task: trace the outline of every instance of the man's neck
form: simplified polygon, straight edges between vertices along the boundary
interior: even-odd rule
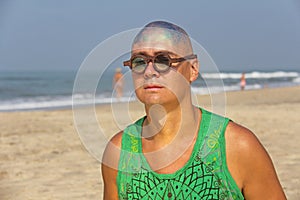
[[[198,132],[199,123],[200,115],[200,110],[194,106],[190,103],[185,105],[179,104],[171,109],[165,107],[161,105],[153,105],[147,109],[146,108],[147,118],[143,126],[143,137],[148,140],[158,141],[164,145],[170,143],[175,137],[183,139],[185,138],[189,140]]]
[[[191,154],[198,135],[199,126],[200,126],[201,113],[200,109],[190,104],[190,106],[182,106],[178,108],[173,108],[170,112],[163,111],[157,105],[156,109],[148,110],[148,114],[143,126],[142,137],[142,150],[147,160],[150,164],[151,168],[155,171],[163,173],[172,173],[182,167],[190,157]]]

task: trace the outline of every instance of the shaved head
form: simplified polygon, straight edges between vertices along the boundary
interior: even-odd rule
[[[193,51],[190,39],[187,33],[180,27],[174,24],[168,22],[162,21],[155,21],[146,25],[137,35],[134,40],[132,48],[133,50],[143,48],[150,48],[165,49],[173,52],[180,55],[184,55],[191,54]]]

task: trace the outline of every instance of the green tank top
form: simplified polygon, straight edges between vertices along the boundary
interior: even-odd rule
[[[202,116],[199,131],[190,159],[183,167],[174,173],[168,174],[160,174],[152,171],[147,161],[142,152],[141,133],[143,122],[145,118],[141,118],[136,122],[125,129],[122,138],[122,144],[118,170],[117,181],[119,199],[129,200],[133,199],[138,200],[149,199],[153,200],[168,199],[205,199],[209,200],[213,199],[217,200],[222,199],[245,199],[229,172],[226,162],[225,142],[224,133],[229,119],[217,115],[202,109]]]

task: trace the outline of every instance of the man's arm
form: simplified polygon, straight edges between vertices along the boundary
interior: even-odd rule
[[[267,152],[259,141],[253,133],[249,130],[237,124],[230,122],[226,131],[226,143],[227,153],[228,167],[234,178],[241,189],[245,199],[250,200],[285,200],[286,198],[284,194],[283,190],[279,182],[277,175],[270,157]]]
[[[106,200],[114,200],[118,199],[118,191],[116,179],[117,179],[118,169],[118,164],[120,156],[120,152],[122,136],[122,132],[120,132],[113,137],[107,145],[103,155],[101,167],[102,175],[104,183],[104,192],[103,199]]]

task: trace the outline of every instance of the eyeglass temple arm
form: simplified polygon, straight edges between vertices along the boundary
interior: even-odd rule
[[[173,62],[181,62],[185,60],[198,58],[197,57],[197,55],[196,54],[192,54],[181,58],[174,58],[170,60]]]
[[[131,66],[131,62],[132,61],[128,60],[123,62],[123,66]]]

